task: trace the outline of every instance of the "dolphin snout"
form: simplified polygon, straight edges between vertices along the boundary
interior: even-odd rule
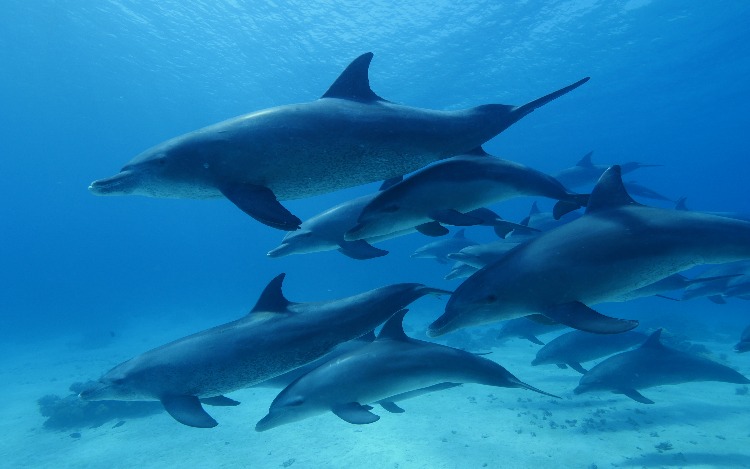
[[[291,248],[289,244],[282,244],[267,252],[267,256],[272,258],[276,258],[285,256],[290,254]]]
[[[136,186],[136,178],[133,172],[128,170],[129,171],[123,171],[111,177],[93,181],[88,188],[94,195],[112,195],[127,194],[133,192]]]

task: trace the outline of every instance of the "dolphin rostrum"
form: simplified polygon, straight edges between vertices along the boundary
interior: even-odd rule
[[[345,234],[345,240],[356,240],[435,222],[452,225],[465,226],[482,224],[482,220],[467,213],[485,205],[520,196],[542,196],[559,200],[554,209],[556,218],[587,204],[588,195],[570,193],[555,179],[543,173],[517,163],[490,156],[480,147],[472,152],[444,160],[420,170],[378,194],[363,208],[356,225]],[[502,237],[514,228],[526,228],[515,224],[495,229]]]
[[[653,404],[654,402],[639,393],[641,389],[664,385],[703,381],[715,381],[742,384],[750,383],[748,379],[733,369],[698,355],[676,350],[662,344],[660,340],[661,328],[650,336],[641,347],[609,357],[595,366],[581,377],[579,385],[573,392],[577,394],[593,391],[609,391],[626,396],[643,404]]]
[[[499,387],[522,388],[552,396],[522,382],[501,366],[493,361],[462,350],[410,338],[405,335],[401,324],[406,310],[396,314],[386,323],[375,341],[326,363],[299,378],[279,393],[272,403],[268,413],[256,426],[256,431],[263,431],[330,411],[349,423],[366,424],[376,422],[380,417],[371,412],[368,404],[397,401],[392,397],[413,391],[427,392],[435,386],[449,386],[445,383],[476,383]]]
[[[366,334],[403,307],[428,293],[440,293],[445,291],[414,283],[395,284],[337,300],[309,303],[295,303],[287,300],[281,290],[284,274],[280,274],[269,283],[248,315],[240,319],[177,340],[139,355],[113,368],[94,385],[79,394],[85,400],[159,400],[172,417],[185,425],[202,428],[214,427],[218,424],[203,408],[201,403],[212,405],[238,405],[223,394],[257,384],[322,357],[340,343]]]
[[[89,188],[96,195],[142,195],[151,197],[204,199],[225,197],[250,216],[271,227],[289,231],[298,229],[301,221],[280,204],[279,200],[298,199],[406,174],[435,161],[468,151],[491,139],[534,110],[585,83],[587,78],[521,106],[491,104],[457,111],[436,111],[405,106],[384,100],[370,89],[368,71],[373,54],[366,53],[354,60],[319,100],[271,108],[241,116],[168,140],[145,151],[126,164],[117,175],[92,182]]]
[[[589,307],[650,284],[670,275],[701,264],[726,262],[750,258],[750,223],[733,219],[694,212],[685,212],[644,206],[634,201],[625,191],[618,166],[613,166],[602,175],[591,196],[584,216],[538,236],[510,251],[500,259],[473,274],[458,287],[447,303],[444,314],[429,326],[429,335],[438,336],[459,328],[539,313],[553,320],[581,330],[599,333],[618,333],[637,327],[637,321],[615,319],[601,315]]]

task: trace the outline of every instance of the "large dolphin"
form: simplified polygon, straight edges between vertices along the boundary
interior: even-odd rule
[[[250,216],[267,225],[284,230],[296,230],[302,221],[280,204],[279,200],[298,199],[406,174],[434,161],[469,151],[492,138],[537,108],[586,83],[587,78],[522,106],[490,104],[462,110],[438,111],[409,107],[384,100],[370,89],[368,71],[373,54],[365,53],[349,65],[321,98],[315,101],[266,109],[231,119],[166,141],[141,153],[128,163],[114,176],[92,182],[89,188],[96,195],[115,195],[134,194],[155,197],[207,199],[225,197]]]
[[[256,431],[262,431],[331,411],[348,423],[363,424],[375,422],[380,418],[371,412],[368,404],[387,401],[389,397],[446,383],[476,383],[500,387],[524,388],[546,395],[550,395],[522,382],[497,363],[465,351],[407,337],[402,328],[402,321],[406,310],[396,314],[386,323],[375,341],[350,353],[324,364],[293,382],[274,399],[267,415],[256,424]]]
[[[577,329],[600,333],[624,332],[637,326],[637,321],[619,320],[601,315],[588,306],[600,303],[700,264],[725,262],[750,258],[750,223],[696,212],[685,212],[649,207],[635,202],[623,187],[620,168],[614,165],[602,175],[591,196],[585,215],[574,221],[542,234],[510,251],[498,261],[479,270],[458,287],[446,305],[445,313],[429,326],[429,335],[438,336],[459,328],[539,313]]]
[[[444,264],[448,262],[448,256],[453,253],[457,253],[467,247],[479,244],[466,237],[464,228],[456,232],[452,238],[437,240],[422,246],[416,250],[410,257],[415,258],[435,259],[439,263]]]
[[[582,362],[590,361],[613,354],[643,343],[647,337],[644,333],[630,331],[619,334],[611,335],[594,334],[582,331],[575,330],[563,334],[555,338],[538,350],[535,358],[532,362],[533,366],[548,364],[553,364],[563,369],[569,367],[583,374],[587,372],[582,366]]]
[[[697,355],[676,350],[663,345],[660,341],[661,330],[656,330],[641,347],[609,357],[595,366],[581,377],[579,385],[573,392],[577,394],[594,391],[609,391],[626,396],[643,404],[653,404],[654,402],[640,394],[639,390],[656,386],[703,381],[716,381],[740,384],[750,383],[747,378],[731,368]]]
[[[340,343],[366,334],[403,307],[426,294],[444,292],[415,283],[395,284],[337,300],[309,303],[296,303],[286,300],[281,289],[284,273],[270,282],[246,317],[180,339],[144,353],[115,367],[103,376],[96,385],[80,393],[81,398],[88,400],[159,400],[172,417],[186,425],[203,428],[214,427],[218,423],[201,407],[201,402],[211,405],[237,405],[236,401],[226,398],[223,394],[256,384],[320,358]]]
[[[573,188],[596,183],[603,173],[608,169],[610,165],[604,164],[593,164],[592,159],[593,151],[583,156],[573,167],[567,168],[555,174],[556,179],[567,188]],[[662,165],[654,164],[643,164],[636,162],[627,162],[620,164],[622,174],[626,174],[644,167],[656,167]]]
[[[750,351],[750,325],[743,330],[739,342],[735,346],[735,351],[739,353]]]
[[[363,208],[356,225],[345,234],[345,239],[350,240],[364,239],[372,236],[381,235],[432,222],[463,226],[480,224],[481,220],[466,213],[489,204],[520,196],[541,196],[559,200],[555,208],[555,217],[559,218],[570,211],[585,205],[588,199],[588,195],[570,193],[552,177],[520,164],[490,156],[479,147],[472,152],[444,160],[422,169],[378,194]]]

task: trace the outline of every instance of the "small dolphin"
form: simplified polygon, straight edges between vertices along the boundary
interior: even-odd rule
[[[490,104],[457,111],[434,111],[399,105],[383,99],[370,90],[368,72],[373,53],[366,53],[354,60],[319,100],[271,108],[241,116],[171,139],[145,151],[126,164],[115,176],[93,182],[89,188],[96,195],[143,195],[152,197],[205,199],[225,197],[253,218],[271,227],[290,231],[298,229],[301,221],[280,204],[279,200],[299,199],[406,174],[434,161],[469,151],[494,137],[537,108],[565,94],[586,82],[587,78],[522,106]]]
[[[327,363],[304,375],[280,392],[271,404],[268,414],[256,424],[256,431],[263,431],[331,411],[343,420],[353,424],[366,424],[376,422],[380,417],[370,412],[369,403],[376,403],[404,393],[446,383],[476,383],[500,387],[525,388],[545,395],[552,396],[522,382],[497,363],[466,351],[406,337],[402,327],[402,321],[406,311],[401,311],[386,323],[375,341],[346,355]]]
[[[584,374],[587,372],[580,363],[593,360],[613,354],[643,343],[647,336],[641,332],[631,331],[613,335],[604,335],[574,330],[558,336],[538,350],[535,358],[532,362],[533,366],[548,364],[554,364],[563,369],[569,366],[580,373]]]
[[[718,263],[750,258],[750,223],[696,212],[685,212],[649,207],[636,202],[624,191],[619,166],[612,166],[601,178],[591,195],[585,216],[542,234],[510,251],[498,261],[479,270],[460,285],[448,301],[444,314],[429,327],[430,336],[438,336],[459,328],[540,313],[553,320],[581,330],[599,333],[619,333],[636,327],[638,322],[605,317],[588,307],[650,284],[670,275],[704,263]]]
[[[499,240],[493,242],[466,247],[458,252],[447,255],[449,259],[462,262],[478,269],[499,260],[519,244],[503,240]]]
[[[508,338],[516,337],[528,340],[537,345],[546,345],[536,336],[559,331],[568,327],[558,323],[549,323],[549,321],[540,322],[529,317],[522,317],[503,322],[497,338],[500,340],[504,340]]]
[[[574,166],[563,170],[557,173],[554,177],[567,188],[573,188],[596,183],[601,176],[611,165],[601,164],[594,164],[591,159],[593,151],[583,156]],[[643,164],[636,162],[628,162],[620,164],[622,174],[626,174],[644,167],[657,167],[663,165],[653,164]]]
[[[172,417],[185,425],[202,428],[214,427],[218,423],[202,408],[201,403],[212,405],[238,405],[236,401],[226,398],[223,394],[256,384],[320,358],[340,343],[366,334],[403,307],[428,293],[445,292],[414,283],[395,284],[338,300],[310,303],[294,303],[287,300],[281,290],[284,273],[270,282],[249,314],[245,317],[183,338],[144,353],[117,366],[104,375],[95,386],[81,392],[80,397],[86,400],[159,400]]]
[[[302,254],[335,250],[351,258],[359,260],[370,259],[387,255],[388,251],[374,247],[370,244],[417,231],[413,229],[392,233],[388,236],[369,238],[365,240],[349,241],[344,240],[344,233],[355,225],[362,209],[378,193],[372,193],[341,203],[318,214],[301,223],[299,230],[289,232],[285,235],[280,245],[268,252],[267,256],[276,258],[294,254]],[[380,191],[403,179],[399,177],[383,182]]]
[[[626,293],[621,294],[615,297],[611,297],[606,301],[615,302],[621,302],[628,301],[639,298],[654,296],[660,296],[664,298],[673,299],[660,295],[666,292],[685,289],[693,285],[699,285],[719,280],[732,279],[738,275],[729,275],[690,279],[680,274],[674,274],[648,285]]]
[[[625,181],[624,185],[629,194],[641,197],[655,200],[659,200],[669,202],[674,202],[674,200],[659,193],[654,190],[647,187],[634,181]]]
[[[694,278],[705,280],[699,283],[695,283],[686,287],[682,296],[682,300],[688,300],[700,297],[708,297],[712,302],[721,304],[725,303],[723,296],[726,291],[729,287],[732,279],[738,276],[750,274],[750,261],[743,260],[739,261],[726,263],[710,267]]]
[[[739,353],[750,351],[750,325],[743,330],[741,335],[740,340],[735,346],[735,351]]]
[[[639,390],[656,386],[704,381],[715,381],[742,384],[750,383],[748,379],[733,369],[697,355],[676,350],[663,345],[660,341],[661,328],[651,335],[641,347],[609,357],[595,366],[581,377],[579,385],[573,392],[577,394],[594,391],[609,391],[626,396],[640,403],[653,404],[654,402],[640,394]]]
[[[520,196],[531,195],[547,197],[559,200],[555,208],[555,217],[559,218],[566,213],[587,204],[588,195],[570,193],[555,179],[543,173],[513,162],[490,156],[479,147],[469,154],[449,158],[422,169],[407,177],[402,181],[381,192],[364,207],[356,225],[344,235],[347,240],[365,239],[372,236],[381,235],[432,222],[463,226],[478,225],[482,221],[466,213],[489,204]],[[512,225],[505,233],[497,232],[502,237],[518,225]]]
[[[746,221],[750,221],[750,213],[740,212],[716,211],[703,211],[702,213],[712,214],[713,215],[736,219]],[[690,211],[686,204],[686,197],[680,197],[676,202],[675,206],[675,210]]]
[[[422,246],[415,251],[410,257],[415,258],[435,259],[439,263],[443,264],[448,263],[448,254],[456,253],[469,246],[473,246],[479,244],[465,236],[465,230],[461,229],[456,232],[452,238],[438,240]]]
[[[478,268],[462,262],[458,261],[451,267],[451,269],[448,274],[445,275],[444,279],[449,280],[468,277],[478,270]]]

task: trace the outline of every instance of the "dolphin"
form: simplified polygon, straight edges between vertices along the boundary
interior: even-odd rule
[[[461,229],[456,232],[452,238],[437,240],[422,246],[416,250],[410,257],[415,258],[420,258],[433,259],[442,264],[447,263],[449,254],[456,253],[469,246],[474,246],[479,244],[465,237],[465,229]]]
[[[444,280],[450,280],[460,278],[465,278],[469,276],[478,270],[478,268],[462,262],[457,260],[454,264],[448,274],[445,275]]]
[[[462,262],[478,269],[483,267],[500,259],[508,252],[520,244],[503,240],[493,241],[493,242],[470,246],[460,250],[460,252],[452,253],[447,256],[449,259]]]
[[[573,188],[596,183],[603,173],[607,170],[610,165],[600,164],[594,164],[592,161],[593,150],[582,157],[573,167],[567,168],[555,174],[554,177],[567,188]],[[628,162],[620,164],[622,174],[626,174],[641,168],[648,167],[658,167],[663,165],[653,164],[644,164],[637,162]]]
[[[573,392],[577,394],[594,391],[609,391],[626,396],[640,403],[653,404],[654,402],[640,394],[639,390],[656,386],[703,381],[715,381],[742,384],[750,383],[748,379],[733,369],[703,357],[671,348],[664,345],[660,342],[661,328],[650,336],[639,348],[612,356],[599,363],[581,377],[579,385]]]
[[[632,291],[621,294],[615,297],[611,297],[606,301],[615,302],[620,302],[629,301],[634,299],[652,296],[659,296],[663,298],[673,299],[660,295],[665,292],[679,290],[687,288],[693,285],[698,285],[734,277],[742,274],[727,275],[710,277],[688,278],[680,274],[673,274],[658,281]]]
[[[558,336],[538,350],[535,358],[532,362],[533,366],[548,364],[554,364],[563,369],[569,366],[583,375],[587,372],[580,363],[593,360],[616,353],[643,343],[647,337],[644,333],[630,331],[619,334],[611,335],[594,334],[582,331],[574,330]]]
[[[674,200],[659,193],[645,186],[634,181],[625,181],[624,184],[629,194],[645,198],[670,202],[674,202]]]
[[[295,303],[287,300],[281,290],[284,274],[280,274],[269,283],[248,315],[240,319],[180,339],[144,353],[111,369],[93,386],[81,392],[80,397],[86,400],[158,400],[172,417],[185,425],[202,428],[214,427],[218,423],[202,408],[201,403],[212,405],[238,405],[236,401],[226,398],[223,394],[257,384],[322,357],[340,343],[366,334],[406,305],[429,293],[445,292],[416,283],[395,284],[337,300],[311,303]]]
[[[740,340],[735,346],[735,351],[739,353],[750,351],[750,325],[743,330],[741,335]]]
[[[279,200],[299,199],[406,174],[435,161],[468,151],[491,139],[531,112],[585,83],[587,78],[521,106],[491,104],[457,111],[437,111],[410,107],[386,101],[372,91],[369,85],[368,72],[373,53],[365,53],[351,63],[320,99],[311,102],[269,108],[234,118],[173,138],[148,149],[130,161],[114,176],[92,182],[89,190],[96,195],[142,195],[151,197],[204,199],[225,197],[253,218],[271,227],[289,231],[297,230],[302,221],[282,206]]]
[[[510,320],[503,322],[497,338],[501,340],[514,337],[520,338],[528,340],[537,345],[544,345],[544,343],[536,336],[559,331],[568,327],[558,323],[552,323],[545,321],[540,322],[531,318],[533,317],[523,317]]]
[[[705,281],[687,286],[684,291],[681,300],[688,300],[700,297],[707,297],[713,302],[721,304],[725,303],[723,296],[730,286],[730,282],[734,277],[746,275],[750,274],[750,261],[744,260],[727,263],[714,266],[707,269],[694,279],[702,279]]]
[[[443,383],[476,383],[500,387],[523,388],[555,397],[524,383],[493,361],[462,350],[409,338],[403,331],[402,322],[406,310],[396,314],[386,323],[375,341],[350,353],[322,365],[296,380],[278,394],[270,406],[268,414],[257,423],[256,430],[263,431],[331,411],[340,418],[352,424],[366,424],[376,422],[380,417],[371,412],[367,404],[379,402],[406,392],[420,390]]]
[[[344,233],[355,224],[362,209],[377,193],[371,193],[339,204],[316,215],[301,223],[299,230],[287,232],[280,245],[268,252],[267,256],[274,258],[295,254],[302,254],[335,250],[351,258],[359,260],[370,259],[387,255],[388,251],[374,247],[370,244],[417,231],[413,229],[392,233],[388,236],[375,237],[364,240],[348,241],[344,240]],[[383,190],[403,178],[397,177],[384,182],[379,190]]]
[[[438,336],[459,328],[539,313],[553,320],[581,330],[599,333],[617,333],[636,328],[637,321],[616,319],[603,316],[589,307],[650,284],[670,275],[701,264],[726,262],[750,258],[750,223],[696,212],[684,212],[644,206],[634,201],[623,188],[620,167],[613,166],[603,174],[591,195],[585,214],[580,218],[540,235],[510,251],[498,261],[481,269],[464,281],[456,290],[447,303],[444,314],[429,326],[430,336]]]
[[[363,208],[356,225],[344,234],[347,240],[363,239],[433,222],[462,226],[478,225],[482,221],[466,213],[489,204],[524,195],[534,195],[558,199],[554,212],[556,219],[570,211],[586,205],[589,195],[570,193],[552,177],[517,163],[490,156],[480,146],[472,152],[449,158],[422,169],[380,193]],[[497,233],[502,237],[514,228],[524,228],[513,224],[507,231]]]
[[[705,211],[701,213],[706,213],[719,216],[747,221],[750,221],[750,213],[742,212],[715,211],[714,211]],[[687,197],[681,197],[676,201],[675,208],[676,210],[687,211],[692,210],[687,207],[686,201]]]

